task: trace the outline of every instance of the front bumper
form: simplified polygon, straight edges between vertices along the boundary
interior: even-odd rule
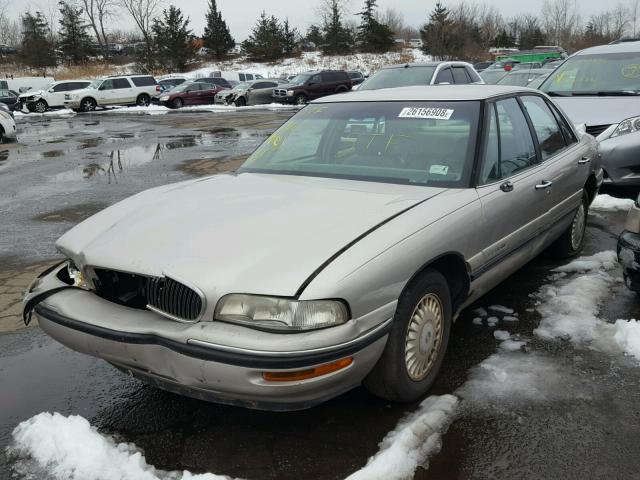
[[[379,319],[377,325],[357,333],[356,319],[335,328],[302,333],[275,334],[223,323],[206,321],[187,324],[172,321],[150,311],[133,309],[109,302],[90,292],[78,289],[69,289],[54,294],[38,305],[34,311],[42,329],[55,339],[77,351],[103,359],[134,376],[167,390],[205,400],[267,410],[295,410],[307,408],[327,400],[359,385],[376,363],[384,349],[394,306],[374,312],[375,319],[362,317],[367,327]],[[349,366],[329,374],[305,380],[282,382],[268,382],[263,377],[264,372],[299,371],[348,357],[354,359]],[[57,277],[60,267],[40,279],[27,297],[64,285]],[[243,348],[237,343],[244,334],[250,347]],[[335,337],[340,328],[342,339]]]
[[[606,172],[605,183],[609,184],[634,186],[632,185],[640,185],[640,133],[632,133],[613,138],[599,139],[599,153],[601,157],[601,164]]]
[[[280,96],[272,95],[272,98],[274,102],[286,104],[291,104],[295,103],[295,96]]]

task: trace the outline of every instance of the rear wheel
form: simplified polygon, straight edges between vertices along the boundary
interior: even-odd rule
[[[137,97],[136,101],[136,105],[145,107],[150,105],[151,101],[151,99],[149,95],[145,94],[142,94]]]
[[[556,255],[562,258],[568,258],[578,255],[581,251],[584,243],[587,219],[589,200],[587,193],[583,192],[582,202],[574,213],[571,224],[567,228],[554,244],[552,247]]]
[[[298,94],[295,98],[295,103],[298,105],[305,105],[307,102],[307,97],[303,94]]]
[[[96,101],[92,98],[88,97],[83,99],[82,100],[80,104],[80,111],[85,112],[91,112],[95,110],[97,105]]]
[[[42,113],[46,112],[48,108],[48,106],[47,102],[41,99],[37,101],[33,104],[33,108],[35,112]]]
[[[399,300],[391,331],[384,352],[376,365],[365,380],[365,385],[371,393],[388,400],[402,402],[411,402],[424,395],[432,386],[440,369],[446,350],[451,329],[452,311],[449,288],[445,278],[436,270],[428,269],[419,276],[403,293]]]
[[[172,107],[175,108],[181,108],[184,104],[183,100],[180,98],[175,98],[172,102]]]

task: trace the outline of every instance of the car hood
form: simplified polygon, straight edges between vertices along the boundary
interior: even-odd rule
[[[141,193],[104,210],[73,228],[58,240],[57,247],[79,264],[149,275],[167,275],[196,285],[209,294],[239,292],[293,296],[308,277],[339,251],[390,218],[419,203],[444,191],[445,189],[299,176],[241,173],[220,175],[157,188]]]
[[[45,94],[44,90],[30,90],[21,94],[20,94],[18,98],[27,98],[33,96],[40,96]]]
[[[580,96],[578,97],[553,97],[553,99],[567,114],[573,123],[580,124],[584,123],[588,125],[604,125],[617,124],[628,118],[640,115],[640,96],[604,97],[599,96],[587,97]]]

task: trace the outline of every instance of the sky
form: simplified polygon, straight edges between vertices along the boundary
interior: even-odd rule
[[[218,7],[237,42],[246,38],[262,10],[281,19],[288,17],[290,22],[303,33],[310,24],[318,21],[317,6],[321,0],[217,0]],[[404,16],[406,24],[412,26],[422,26],[426,21],[437,0],[378,0],[378,8],[383,11],[388,8],[392,8]],[[476,0],[476,3],[494,5],[507,17],[523,13],[536,14],[540,12],[544,0]],[[172,3],[181,8],[191,21],[191,27],[196,35],[200,35],[204,27],[204,18],[207,8],[208,0],[163,0],[166,6]],[[9,10],[16,18],[22,11],[40,9],[46,11],[57,4],[57,0],[0,0],[0,6],[5,2],[9,3]],[[577,0],[582,17],[598,13],[604,9],[613,8],[615,2],[598,0]],[[122,15],[115,23],[119,29],[130,29],[135,26]],[[347,0],[350,11],[354,13],[360,10],[365,0]],[[459,2],[443,0],[444,6],[453,6]]]

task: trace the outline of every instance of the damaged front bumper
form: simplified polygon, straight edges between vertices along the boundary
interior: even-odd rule
[[[341,326],[312,332],[276,334],[216,321],[203,321],[187,324],[174,321],[148,310],[131,308],[110,302],[89,291],[70,287],[61,280],[60,272],[67,267],[64,263],[35,281],[24,302],[55,289],[65,288],[49,296],[35,306],[33,311],[42,329],[56,340],[77,351],[106,360],[121,370],[156,386],[173,392],[205,400],[267,410],[295,410],[307,408],[327,400],[359,385],[378,360],[385,346],[395,305],[390,305]],[[293,373],[311,370],[346,360],[345,367],[328,373],[305,379],[271,381],[266,373]]]

